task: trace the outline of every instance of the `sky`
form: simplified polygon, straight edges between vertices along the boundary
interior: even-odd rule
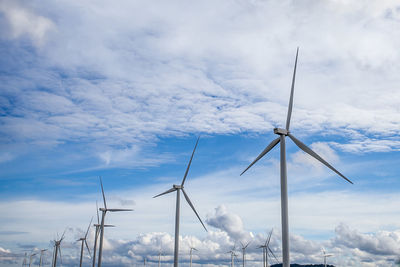
[[[156,195],[181,182],[196,140],[200,138],[185,185],[185,189],[209,231],[204,230],[187,203],[181,197],[180,266],[189,266],[189,247],[195,246],[194,267],[230,266],[230,256],[227,252],[235,246],[241,258],[240,242],[251,242],[247,251],[247,266],[261,266],[262,255],[257,246],[263,243],[272,228],[271,248],[281,261],[279,147],[275,148],[243,175],[239,175],[275,137],[273,129],[285,125],[296,49],[299,53],[291,128],[292,134],[313,149],[355,184],[350,184],[296,147],[292,141],[287,138],[290,250],[292,263],[323,263],[322,248],[333,255],[327,262],[339,266],[395,266],[400,257],[400,75],[400,2],[387,0],[356,1],[340,0],[263,1],[259,0],[182,1],[28,0],[0,0],[0,267],[21,266],[25,255],[45,249],[45,265],[50,265],[53,240],[65,233],[62,249],[64,266],[77,266],[80,246],[76,241],[84,234],[92,217],[96,221],[96,200],[102,206],[99,175],[103,180],[108,207],[133,208],[132,212],[106,214],[106,222],[117,226],[105,231],[104,266],[142,266],[145,257],[151,267],[158,266],[158,251],[162,251],[162,266],[173,266],[175,196],[171,194],[153,199]],[[88,242],[92,247],[94,230],[91,226]],[[90,265],[90,258],[86,253],[83,265]],[[37,266],[39,259],[37,254],[32,260]]]

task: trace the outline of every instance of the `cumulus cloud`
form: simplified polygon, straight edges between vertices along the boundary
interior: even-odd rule
[[[206,222],[210,225],[216,228],[226,232],[232,237],[236,240],[245,243],[253,237],[253,234],[248,232],[244,230],[243,223],[240,217],[236,214],[229,212],[224,205],[219,205],[215,210],[215,214],[207,218]]]

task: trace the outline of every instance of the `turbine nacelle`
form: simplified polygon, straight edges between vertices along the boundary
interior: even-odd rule
[[[175,185],[174,183],[173,188],[176,189],[182,189],[183,187],[183,185]]]
[[[274,133],[278,135],[283,135],[287,136],[289,132],[288,130],[280,128],[274,128]]]

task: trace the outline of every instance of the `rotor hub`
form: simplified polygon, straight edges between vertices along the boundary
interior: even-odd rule
[[[274,133],[278,135],[283,135],[287,136],[289,132],[288,130],[280,128],[274,128]]]

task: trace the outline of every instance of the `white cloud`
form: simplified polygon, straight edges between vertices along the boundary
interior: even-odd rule
[[[11,38],[18,38],[25,35],[29,36],[35,45],[41,46],[45,43],[47,36],[50,31],[55,30],[55,25],[50,19],[40,15],[38,15],[26,5],[23,4],[22,1],[16,1],[4,0],[0,2],[0,11],[4,14],[11,29]]]
[[[6,119],[1,119],[3,136],[14,136],[17,142],[30,141],[60,143],[73,140],[94,140],[98,143],[122,147],[145,140],[154,142],[157,136],[178,136],[196,132],[216,133],[265,132],[284,123],[295,47],[301,45],[292,127],[295,132],[306,130],[305,134],[320,132],[344,135],[347,139],[336,147],[353,152],[398,150],[398,139],[400,120],[398,114],[399,93],[397,89],[398,80],[400,39],[393,33],[398,27],[399,12],[394,1],[375,1],[361,6],[338,1],[311,2],[306,5],[288,1],[274,2],[260,2],[224,1],[218,4],[212,3],[214,11],[210,11],[208,2],[184,5],[175,2],[154,4],[126,1],[117,7],[105,1],[97,5],[90,2],[75,3],[60,1],[47,5],[46,12],[57,19],[57,32],[46,49],[40,52],[41,64],[32,66],[19,65],[19,77],[8,76],[3,97],[15,99]],[[2,7],[15,6],[6,1]],[[140,10],[133,17],[132,10]],[[46,93],[36,89],[45,87]],[[34,2],[37,7],[45,4]]]

